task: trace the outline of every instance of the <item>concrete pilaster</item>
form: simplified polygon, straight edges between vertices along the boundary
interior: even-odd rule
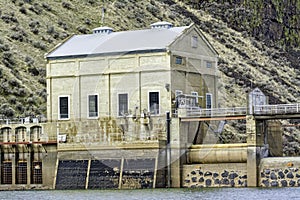
[[[247,142],[248,146],[247,151],[247,186],[250,187],[256,187],[257,185],[257,158],[256,135],[256,122],[253,116],[247,116],[246,119],[246,124]]]
[[[30,155],[29,150],[27,154],[26,152],[27,167],[27,185],[30,186],[31,182],[31,167],[32,169],[31,163],[32,165],[31,158],[31,153]]]

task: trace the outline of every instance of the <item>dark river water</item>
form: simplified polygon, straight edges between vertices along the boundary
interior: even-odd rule
[[[122,200],[166,200],[175,199],[192,200],[196,199],[199,200],[203,199],[224,200],[240,199],[245,200],[272,199],[276,199],[280,200],[287,199],[291,200],[296,199],[300,199],[300,187],[296,188],[223,188],[210,188],[188,189],[171,189],[137,190],[56,190],[34,191],[0,191],[0,199],[4,199],[45,200],[54,200],[58,199],[75,200],[97,199],[106,200],[115,200],[113,199]]]

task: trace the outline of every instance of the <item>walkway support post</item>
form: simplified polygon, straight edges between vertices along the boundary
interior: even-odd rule
[[[246,123],[247,143],[248,146],[247,151],[247,183],[248,187],[257,187],[258,178],[257,173],[258,158],[257,157],[257,141],[256,134],[256,122],[253,116],[254,115],[248,115],[246,118]]]
[[[166,124],[167,140],[167,146],[166,144],[167,152],[167,187],[170,188],[171,186],[171,150],[170,139],[171,141],[170,136],[170,124],[171,122],[170,113],[168,110],[166,113]]]

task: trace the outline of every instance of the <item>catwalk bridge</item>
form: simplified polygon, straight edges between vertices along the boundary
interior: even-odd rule
[[[178,115],[181,119],[181,121],[197,121],[216,120],[233,119],[231,120],[238,119],[246,119],[246,115],[253,115],[257,119],[291,119],[300,118],[300,103],[296,103],[294,104],[287,104],[265,105],[259,105],[253,106],[252,110],[251,112],[249,108],[245,107],[220,108],[205,109],[195,108],[185,108],[178,112]]]

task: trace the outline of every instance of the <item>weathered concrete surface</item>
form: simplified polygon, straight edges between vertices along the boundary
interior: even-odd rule
[[[188,153],[188,162],[191,163],[232,163],[247,162],[247,144],[208,144],[204,145],[192,145]]]

